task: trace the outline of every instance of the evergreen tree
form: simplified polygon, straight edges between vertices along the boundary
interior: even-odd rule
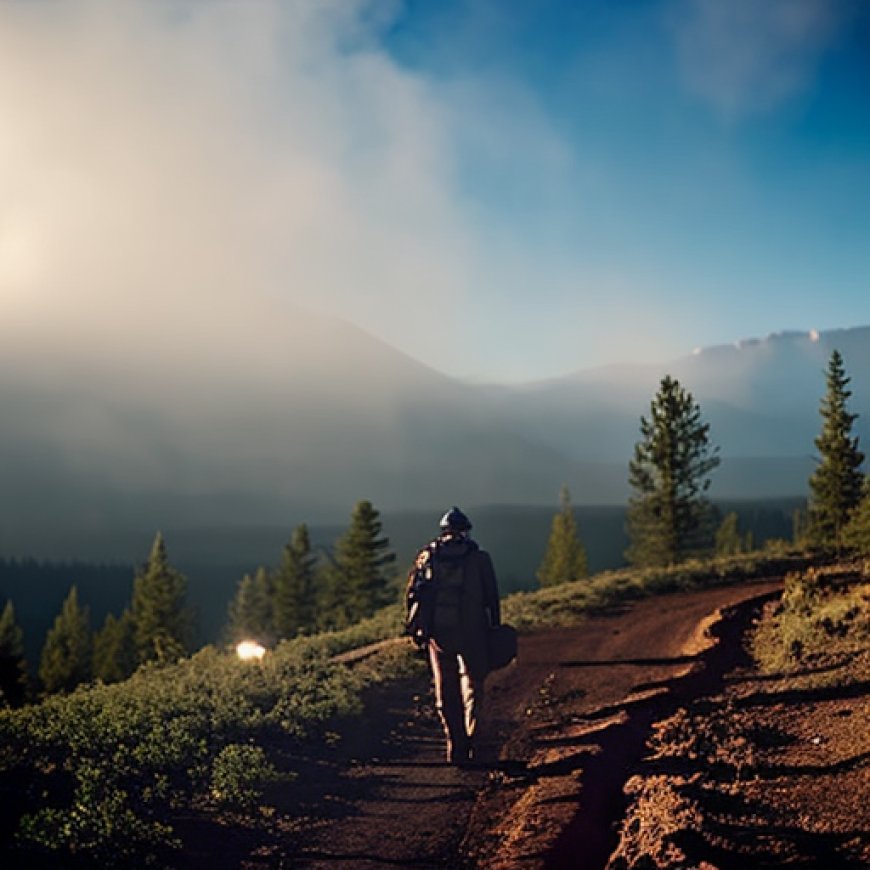
[[[863,476],[860,470],[865,455],[858,449],[858,438],[851,435],[852,427],[858,415],[849,412],[846,404],[852,392],[847,388],[851,378],[846,376],[842,357],[838,351],[833,350],[826,373],[827,391],[821,402],[820,413],[823,421],[821,434],[814,440],[820,455],[819,463],[809,480],[811,494],[809,514],[812,540],[817,546],[839,548],[844,544],[842,536],[850,515],[861,499]]]
[[[665,375],[650,406],[650,418],[641,417],[640,425],[642,440],[637,443],[629,468],[629,480],[634,492],[629,502],[627,528],[631,544],[625,555],[632,564],[640,566],[658,566],[678,563],[690,555],[708,550],[712,543],[713,511],[704,494],[709,486],[709,474],[719,465],[718,448],[709,445],[709,424],[702,423],[700,408],[689,393],[674,379]]]
[[[547,547],[541,564],[536,575],[542,588],[586,577],[588,573],[586,552],[580,540],[571,502],[568,487],[563,485],[560,492],[560,510],[553,518]]]
[[[754,546],[754,539],[752,531],[748,530],[744,533],[740,533],[738,517],[736,512],[730,512],[724,518],[716,531],[715,542],[716,555],[727,556],[751,552]]]
[[[236,595],[229,607],[227,632],[231,642],[235,643],[247,639],[256,640],[262,643],[271,643],[274,638],[273,615],[273,582],[266,568],[259,567],[254,575],[245,574],[239,583]]]
[[[14,608],[11,601],[7,601],[0,618],[0,706],[4,703],[14,707],[20,706],[26,700],[28,691],[28,675],[23,643],[23,633],[15,620]]]
[[[308,529],[305,524],[300,524],[294,531],[290,541],[283,550],[281,565],[274,578],[273,616],[275,632],[278,638],[287,638],[295,636],[299,631],[312,629],[316,621],[315,592],[315,572],[316,558],[312,552]]]
[[[95,633],[93,644],[93,677],[106,683],[119,682],[130,676],[136,668],[136,654],[132,615],[126,608],[118,619],[111,613],[106,616],[102,629]]]
[[[315,630],[320,631],[327,631],[346,627],[352,622],[347,601],[347,578],[339,569],[334,553],[328,553],[324,562],[315,570]]]
[[[395,555],[389,551],[389,539],[381,536],[382,527],[378,512],[368,500],[361,500],[354,506],[348,531],[337,541],[334,562],[328,574],[328,609],[324,619],[332,627],[343,627],[370,615],[379,608],[397,599],[398,589],[393,582],[395,578],[391,567],[395,561]]]
[[[188,650],[191,625],[190,615],[185,605],[186,578],[171,566],[162,534],[158,531],[147,562],[134,579],[131,611],[137,663],[141,663],[152,660],[171,661],[183,656]]]
[[[72,690],[79,684],[91,678],[92,641],[89,620],[89,610],[79,606],[77,590],[73,585],[63,605],[61,611],[47,635],[40,662],[38,674],[44,690],[48,693]]]

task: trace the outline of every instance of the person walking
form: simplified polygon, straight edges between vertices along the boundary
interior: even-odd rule
[[[447,739],[447,759],[450,764],[465,765],[472,760],[484,696],[484,684],[489,668],[487,638],[490,627],[500,624],[500,606],[497,580],[491,558],[469,536],[472,526],[468,517],[455,505],[440,518],[440,535],[419,551],[409,574],[407,593],[408,631],[419,645],[427,649],[434,683],[436,706]]]

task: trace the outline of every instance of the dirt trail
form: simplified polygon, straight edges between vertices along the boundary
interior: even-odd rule
[[[670,699],[708,691],[718,672],[709,662],[702,668],[702,626],[716,611],[778,590],[777,581],[645,599],[572,627],[521,637],[518,663],[490,677],[487,686],[487,730],[477,769],[459,770],[443,763],[443,738],[433,712],[430,690],[424,683],[398,685],[378,695],[359,728],[327,758],[314,762],[294,788],[294,815],[300,818],[273,846],[246,861],[247,867],[537,867],[548,866],[603,867],[616,841],[611,828],[623,809],[622,786],[629,767],[641,752],[650,724]]]

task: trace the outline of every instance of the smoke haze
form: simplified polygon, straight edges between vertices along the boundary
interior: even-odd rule
[[[377,30],[376,7],[364,3],[90,2],[4,3],[0,15],[0,102],[5,106],[0,151],[0,299],[3,337],[123,363],[143,358],[212,366],[217,358],[266,362],[294,306],[308,306],[387,329],[413,322],[419,296],[439,299],[448,307],[469,292],[464,224],[451,201],[450,147],[443,134],[444,114],[422,83],[398,70],[384,55],[368,47],[368,34]]]

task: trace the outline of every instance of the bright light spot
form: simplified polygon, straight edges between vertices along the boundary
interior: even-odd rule
[[[237,645],[236,650],[238,657],[243,660],[262,659],[266,651],[264,647],[255,641],[242,641]]]
[[[21,225],[14,229],[4,227],[0,237],[0,296],[4,302],[15,301],[5,298],[16,293],[14,288],[31,283],[39,274],[41,263],[41,255],[38,238],[28,227]]]
[[[820,334],[817,330],[813,329],[809,333],[809,338],[811,342],[818,342],[820,338]]]
[[[702,348],[700,347],[694,347],[691,352],[692,356],[697,356],[701,354],[702,352]]]

